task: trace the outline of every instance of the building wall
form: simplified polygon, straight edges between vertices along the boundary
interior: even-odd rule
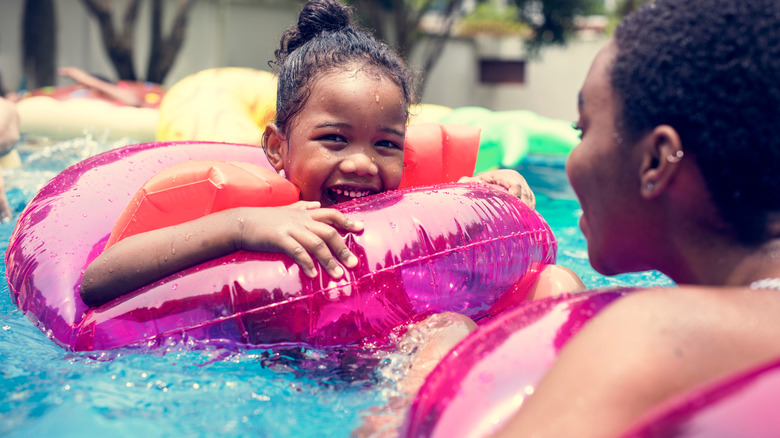
[[[573,41],[564,47],[549,47],[543,50],[539,57],[528,60],[526,64],[525,80],[524,84],[488,85],[479,83],[478,61],[479,49],[473,40],[453,40],[446,48],[441,59],[429,76],[423,98],[425,102],[454,107],[475,105],[489,108],[493,110],[511,110],[522,109],[531,110],[544,116],[574,121],[577,117],[577,95],[592,60],[598,51],[607,41],[605,36],[595,38]]]
[[[439,63],[429,75],[423,101],[454,107],[477,105],[495,110],[528,109],[549,117],[573,120],[576,116],[576,95],[591,60],[604,40],[573,42],[565,48],[551,48],[544,51],[541,57],[526,63],[526,83],[518,85],[482,85],[478,83],[478,48],[473,40],[457,39],[446,45]],[[189,74],[208,68],[222,66],[237,66],[268,70],[281,32],[295,22],[297,3],[283,0],[248,1],[244,0],[195,0],[183,47],[164,85],[170,86]],[[112,78],[116,76],[103,48],[98,26],[88,15],[80,0],[56,0],[57,18],[57,65],[77,67]],[[24,0],[0,0],[0,72],[5,88],[16,88],[22,74],[21,59],[21,25]],[[145,74],[148,51],[148,2],[143,2],[136,34],[136,71],[142,78]],[[165,1],[167,19],[171,20],[177,1]],[[114,0],[117,9],[122,12],[126,0]]]

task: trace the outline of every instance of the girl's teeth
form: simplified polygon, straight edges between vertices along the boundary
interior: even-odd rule
[[[366,191],[345,191],[341,189],[335,189],[336,193],[340,195],[343,195],[348,196],[354,198],[362,197],[366,196],[368,192]]]

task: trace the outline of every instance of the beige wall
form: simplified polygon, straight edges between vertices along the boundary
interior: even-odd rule
[[[440,62],[430,74],[423,101],[454,107],[476,105],[496,110],[529,109],[545,116],[573,120],[576,116],[576,95],[591,59],[603,43],[603,39],[598,41],[583,41],[572,43],[566,48],[553,48],[546,50],[541,58],[528,63],[526,73],[526,83],[522,85],[486,86],[477,83],[475,43],[470,40],[456,40],[447,46]],[[283,0],[248,1],[244,0],[196,0],[191,15],[184,47],[165,83],[168,87],[189,74],[206,68],[222,66],[238,66],[269,70],[268,64],[282,31],[294,22],[297,7],[294,2]],[[111,78],[115,75],[102,46],[98,27],[88,16],[80,0],[55,0],[58,17],[58,43],[57,66],[73,65]],[[0,73],[7,88],[15,88],[21,75],[21,44],[20,37],[23,0],[0,0]],[[136,71],[143,77],[148,53],[148,2],[144,2],[137,33]],[[171,10],[177,2],[168,0],[165,5]],[[118,7],[126,0],[113,0]],[[168,11],[167,18],[171,19],[172,11]]]
[[[516,85],[483,85],[478,82],[478,66],[477,50],[472,40],[455,40],[446,49],[440,61],[429,75],[423,101],[452,107],[467,106],[481,106],[495,110],[511,110],[522,109],[531,110],[544,116],[573,121],[577,118],[576,97],[591,62],[597,52],[606,42],[606,36],[594,39],[573,41],[565,47],[547,47],[538,58],[527,62],[525,83]]]

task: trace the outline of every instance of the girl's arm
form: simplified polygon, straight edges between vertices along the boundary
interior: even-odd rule
[[[318,202],[300,202],[286,207],[255,208],[245,207],[226,210],[181,224],[131,236],[118,242],[99,255],[86,269],[81,284],[81,297],[88,306],[98,306],[169,275],[198,264],[240,250],[286,253],[292,257],[311,278],[316,275],[313,255],[334,279],[344,275],[339,261],[348,267],[354,267],[358,260],[347,247],[336,228],[354,232],[362,230],[362,224],[350,220],[338,210],[318,208]]]

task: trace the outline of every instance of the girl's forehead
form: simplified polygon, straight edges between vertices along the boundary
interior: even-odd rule
[[[309,84],[311,88],[315,88],[318,84],[336,79],[342,79],[346,80],[355,79],[362,79],[378,81],[382,81],[387,80],[394,84],[401,90],[401,87],[391,74],[381,67],[367,63],[349,63],[342,66],[335,66],[317,73],[311,77]]]

